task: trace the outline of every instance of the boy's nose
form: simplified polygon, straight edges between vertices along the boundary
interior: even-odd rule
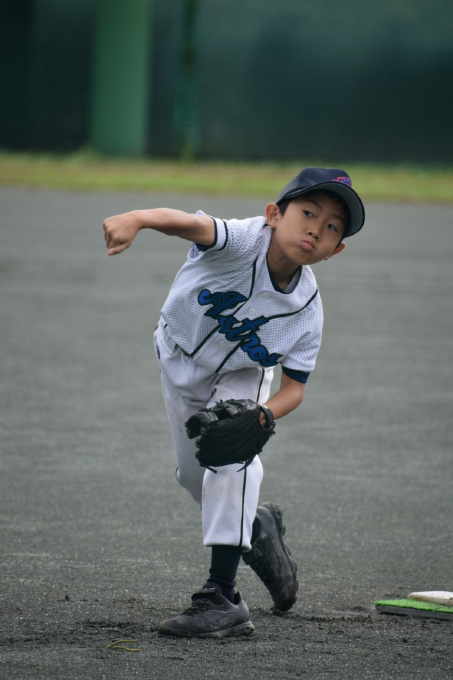
[[[308,233],[310,235],[315,239],[318,240],[320,231],[318,226],[316,225],[311,225],[309,230]]]

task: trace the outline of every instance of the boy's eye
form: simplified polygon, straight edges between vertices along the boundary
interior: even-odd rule
[[[331,230],[336,231],[338,231],[338,227],[337,227],[333,224],[328,224],[328,228]]]
[[[306,216],[313,217],[313,213],[307,209],[304,209],[303,212]]]

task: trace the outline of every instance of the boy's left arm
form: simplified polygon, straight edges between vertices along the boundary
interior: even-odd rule
[[[280,388],[265,404],[272,412],[276,420],[286,415],[297,408],[301,403],[304,397],[305,389],[305,384],[292,379],[282,372]],[[262,426],[266,426],[266,418],[263,412],[260,416],[260,422]]]

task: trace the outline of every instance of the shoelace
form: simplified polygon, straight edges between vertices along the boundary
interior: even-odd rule
[[[200,597],[194,600],[192,604],[188,609],[183,612],[183,615],[194,617],[196,615],[201,613],[207,609],[212,602],[212,598]]]

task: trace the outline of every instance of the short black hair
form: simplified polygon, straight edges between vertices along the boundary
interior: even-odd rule
[[[327,189],[315,189],[308,191],[294,198],[285,199],[278,205],[281,215],[283,216],[289,204],[294,200],[298,198],[309,198],[315,195],[321,195],[328,198],[333,202],[343,208],[346,216],[346,222],[343,234],[346,233],[350,222],[350,212],[348,206],[341,196],[335,192]]]

